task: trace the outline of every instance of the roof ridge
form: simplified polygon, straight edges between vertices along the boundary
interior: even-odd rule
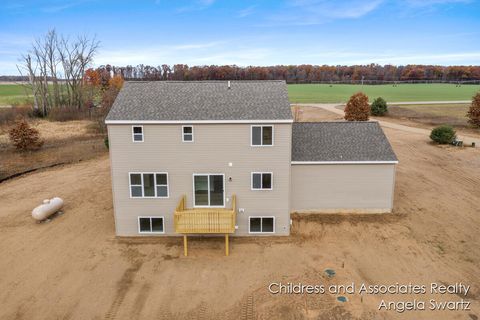
[[[341,123],[350,124],[371,123],[380,123],[376,120],[360,121],[336,120],[325,120],[323,121],[308,121],[294,122],[294,124],[313,124],[332,123]]]
[[[214,81],[140,81],[126,82],[124,86],[120,91],[106,119],[110,121],[182,121],[186,119],[204,121],[208,120],[215,121],[239,120],[258,121],[262,119],[275,120],[287,120],[292,121],[292,115],[288,97],[287,86],[285,82],[276,80],[270,81],[232,81],[230,88],[227,84],[228,80]]]

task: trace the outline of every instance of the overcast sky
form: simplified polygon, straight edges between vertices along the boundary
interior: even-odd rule
[[[270,1],[196,0],[190,1],[156,0],[145,1],[109,0],[0,0],[0,75],[17,74],[15,65],[20,55],[27,51],[32,41],[52,28],[65,35],[87,34],[98,38],[101,42],[101,47],[95,60],[96,64],[134,65],[142,63],[152,65],[183,63],[190,65],[223,64],[252,65],[301,64],[403,64],[480,65],[480,1],[466,0],[358,0],[338,1],[316,0],[282,0]]]

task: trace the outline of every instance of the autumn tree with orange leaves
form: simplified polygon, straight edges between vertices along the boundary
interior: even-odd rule
[[[368,97],[364,93],[358,92],[350,97],[349,101],[347,103],[344,111],[345,113],[345,119],[349,121],[365,121],[369,120],[370,110],[370,106],[368,101]]]
[[[29,123],[25,119],[21,118],[16,120],[14,126],[8,131],[9,137],[11,141],[15,148],[21,151],[33,150],[37,150],[43,145],[44,141],[41,139],[39,131],[34,128],[30,127]]]
[[[100,72],[97,70],[90,68],[85,71],[84,80],[85,84],[93,86],[99,86],[101,83],[101,79]]]
[[[84,84],[83,87],[83,95],[84,99],[83,103],[85,107],[90,108],[95,106],[99,104],[100,100],[100,89],[101,79],[99,71],[91,68],[88,68],[85,72],[83,79]]]
[[[108,111],[113,103],[118,93],[123,86],[124,80],[122,76],[117,74],[111,77],[109,71],[103,68],[96,69],[88,69],[85,73],[84,80],[86,91],[88,98],[86,102],[86,106],[93,106],[100,105]]]
[[[467,116],[469,119],[469,123],[477,127],[480,127],[480,92],[479,92],[472,98],[472,103],[467,114]]]
[[[124,82],[123,78],[119,75],[115,75],[115,76],[108,80],[108,87],[102,94],[102,103],[101,101],[102,106],[105,110],[109,110],[111,107],[119,92],[122,87]]]

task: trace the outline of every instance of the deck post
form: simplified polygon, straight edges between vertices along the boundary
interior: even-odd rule
[[[187,256],[188,255],[187,242],[187,235],[184,235],[184,256]]]
[[[229,235],[227,234],[225,234],[225,252],[226,256],[229,256]]]

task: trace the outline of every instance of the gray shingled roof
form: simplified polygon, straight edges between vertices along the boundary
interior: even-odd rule
[[[120,92],[105,120],[161,120],[168,121],[191,120],[288,120],[292,119],[286,84],[284,81],[231,81],[231,88],[228,89],[227,81],[157,81],[153,82],[126,82]]]
[[[373,121],[363,122],[337,121],[338,122],[293,123],[292,142],[292,161],[397,161],[397,157],[393,151],[389,142],[383,132],[378,123]]]

